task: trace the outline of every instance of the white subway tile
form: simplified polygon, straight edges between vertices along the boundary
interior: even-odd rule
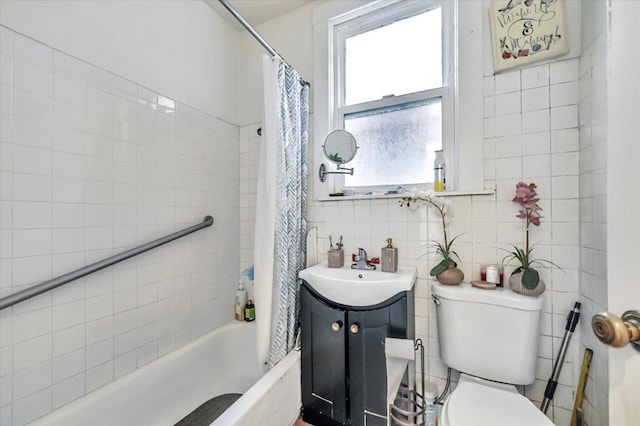
[[[572,60],[560,61],[554,62],[550,64],[550,83],[553,84],[562,83],[572,81],[577,81],[579,78],[579,59],[570,59]]]
[[[551,148],[552,152],[560,152],[558,153],[573,151],[577,151],[579,143],[581,143],[578,129],[565,129],[561,130],[555,130],[551,132]]]
[[[54,202],[82,203],[85,201],[84,194],[84,180],[58,177],[53,177],[53,194],[52,198]]]
[[[83,372],[60,382],[54,384],[52,390],[52,402],[54,410],[61,407],[82,396],[85,394],[85,376]]]
[[[551,90],[550,95],[551,107],[554,107],[578,104],[579,98],[579,85],[577,81],[572,81],[564,83],[552,85],[549,90]]]
[[[51,278],[51,255],[46,255],[44,256],[38,256],[23,258],[13,258],[13,285],[16,286],[28,284],[34,284],[45,280]]]
[[[544,109],[549,108],[550,102],[549,91],[549,87],[543,87],[525,90],[522,93],[522,112]],[[526,115],[524,115],[524,116],[526,120]]]
[[[14,128],[13,122],[14,118],[12,115],[2,112],[4,113],[0,113],[0,140],[7,142],[13,142],[15,139],[13,134],[14,132],[13,128]]]
[[[137,329],[137,310],[132,309],[130,310],[115,314],[114,319],[114,334],[120,334],[129,331]]]
[[[536,155],[534,156],[528,156],[523,158],[522,174],[525,179],[529,178],[538,177],[545,177],[550,175],[550,155]]]
[[[88,95],[89,95],[89,91],[93,92],[101,92],[105,95],[112,94],[114,90],[115,80],[114,74],[92,65],[87,65],[86,83],[88,87]],[[94,96],[88,96],[87,100],[88,104],[90,100],[93,102],[100,102],[100,98],[94,100]]]
[[[103,364],[97,366],[86,371],[86,393],[90,392],[113,381],[113,361],[110,361]]]
[[[108,327],[109,322],[112,322],[113,308],[113,293],[108,293],[100,296],[87,298],[86,303],[86,317],[88,321],[105,317],[110,319],[99,323],[95,323],[96,327]]]
[[[51,204],[44,202],[21,202],[17,201],[12,203],[13,209],[13,229],[28,229],[47,228],[51,227],[52,222],[51,213]]]
[[[489,96],[494,95],[495,91],[495,85],[494,76],[487,76],[483,78],[483,95],[485,96]]]
[[[56,331],[84,323],[85,321],[85,300],[79,300],[70,303],[59,305],[53,307],[52,325],[54,331]]]
[[[495,76],[495,95],[506,93],[520,91],[520,71],[512,71],[510,72],[506,72]]]
[[[516,136],[510,136],[498,138],[495,141],[495,158],[506,158],[520,156],[522,153],[522,145],[521,136],[520,135]]]
[[[53,152],[53,176],[79,179],[83,179],[85,172],[85,160],[84,156],[60,152]]]
[[[578,110],[577,105],[571,105],[567,106],[557,107],[551,109],[551,130],[565,129],[570,128],[574,128],[578,126]]]
[[[531,155],[548,154],[550,151],[550,131],[544,131],[542,132],[523,134],[523,151],[525,155]]]
[[[13,343],[27,340],[50,333],[52,329],[51,327],[52,309],[49,307],[37,310],[13,316]]]
[[[55,74],[53,77],[53,97],[56,99],[79,106],[84,106],[85,104],[86,89],[84,83],[75,79],[60,75]]]
[[[51,231],[48,229],[25,229],[21,230],[15,230],[13,233],[13,253],[14,257],[26,257],[50,254],[52,245]]]
[[[522,133],[522,124],[523,118],[522,114],[518,113],[517,114],[513,114],[496,117],[495,122],[496,129],[495,130],[495,136],[499,137],[516,135]]]
[[[59,100],[53,100],[53,119],[52,121],[55,126],[77,130],[83,130],[85,125],[86,115],[85,111],[83,107]]]
[[[94,367],[109,361],[113,361],[113,337],[94,344],[88,344],[86,351],[86,357],[87,369],[90,369]]]
[[[78,355],[73,353],[78,350],[84,348],[86,343],[85,336],[85,327],[83,323],[75,326],[70,327],[57,331],[53,333],[53,346],[54,368],[54,374],[57,366],[66,366],[63,361],[71,357],[76,363],[77,361]],[[55,359],[58,357],[62,358],[57,364]],[[82,356],[83,365],[82,369],[84,369],[84,352]],[[76,370],[74,366],[71,371],[78,372],[81,370]],[[71,354],[66,358],[61,357],[66,354]],[[67,375],[63,377],[70,377]],[[59,381],[59,379],[54,381]]]
[[[112,204],[113,200],[113,184],[109,181],[98,181],[84,180],[85,194],[85,199],[86,203],[91,204]]]
[[[0,407],[11,407],[11,404],[13,392],[13,376],[7,373],[7,374],[0,376]],[[4,424],[10,424],[10,420],[6,422],[0,414],[0,420],[4,426]]]
[[[137,352],[134,350],[129,352],[115,358],[114,363],[114,379],[119,378],[135,370],[137,365]]]
[[[518,92],[512,92],[495,96],[495,115],[500,116],[517,113],[521,112],[521,98],[519,90]]]
[[[573,175],[577,175],[579,172],[579,156],[578,152],[566,152],[562,153],[552,154],[551,158],[552,164],[551,170],[552,176]]]
[[[84,228],[65,228],[63,229],[56,229],[52,230],[53,237],[52,250],[53,254],[76,252],[80,252],[84,250],[85,236]]]
[[[22,61],[16,57],[13,63],[13,84],[15,87],[25,89],[37,94],[51,97],[53,92],[52,88],[53,84],[53,78],[50,64],[48,68],[39,65],[35,65]]]
[[[579,181],[578,176],[557,176],[552,178],[553,199],[577,199],[578,197]]]
[[[137,85],[134,83],[118,76],[114,76],[113,86],[115,95],[126,100],[136,102],[137,100]]]
[[[54,151],[66,152],[67,153],[82,155],[84,154],[84,141],[85,135],[81,131],[58,126],[54,126],[53,129],[53,143],[52,143]]]
[[[51,109],[52,111],[52,101],[50,97],[39,94],[22,89],[14,88],[12,92],[13,96],[13,112],[15,115],[40,122],[47,123],[51,122],[52,118]]]
[[[13,398],[17,400],[52,385],[52,366],[51,359],[42,363],[37,364],[31,367],[15,372],[13,376]]]
[[[53,217],[52,224],[54,228],[83,227],[85,223],[84,216],[84,204],[62,203],[54,203],[52,207],[52,215]]]
[[[522,117],[522,129],[525,134],[529,133],[533,133],[546,131],[550,130],[550,120],[549,116],[550,114],[548,109],[540,109],[542,110],[531,111],[524,113]]]
[[[13,360],[14,372],[19,371],[51,359],[52,353],[52,334],[47,334],[26,341],[20,342],[14,344]]]
[[[21,425],[26,424],[50,412],[52,408],[52,392],[50,387],[49,387],[28,396],[22,399],[15,400],[13,404],[13,423]]]
[[[50,150],[29,147],[27,146],[16,145],[13,150],[14,160],[14,171],[17,173],[22,173],[48,176],[51,174],[52,164],[52,154]]]
[[[548,63],[543,65],[537,66],[524,69],[521,71],[522,85],[523,90],[540,87],[549,86],[549,67]]]
[[[17,144],[26,145],[37,147],[50,149],[52,145],[52,129],[51,124],[17,116],[13,116],[13,142]],[[12,139],[4,139],[8,141]]]

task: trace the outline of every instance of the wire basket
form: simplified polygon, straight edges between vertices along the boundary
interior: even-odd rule
[[[391,426],[405,426],[426,425],[426,407],[423,397],[417,391],[401,386],[395,399],[389,410],[390,422]]]

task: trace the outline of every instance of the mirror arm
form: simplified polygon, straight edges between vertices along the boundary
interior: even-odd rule
[[[354,169],[355,168],[348,168],[344,167],[340,164],[339,163],[337,167],[339,171],[327,171],[327,169],[324,163],[322,163],[319,170],[319,177],[321,182],[325,182],[326,178],[326,175],[331,174],[345,174],[353,175]]]

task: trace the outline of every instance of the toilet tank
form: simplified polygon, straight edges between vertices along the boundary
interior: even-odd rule
[[[498,288],[490,290],[476,288],[468,284],[451,286],[434,283],[431,288],[436,315],[440,356],[446,365],[461,372],[496,381],[514,384],[530,384],[535,380],[535,376],[542,308],[542,296],[532,297],[517,294],[507,288]]]

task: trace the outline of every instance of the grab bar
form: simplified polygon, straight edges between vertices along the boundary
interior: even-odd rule
[[[0,310],[13,305],[80,278],[120,262],[187,235],[212,225],[214,221],[213,216],[205,216],[202,223],[189,227],[123,252],[52,279],[0,299]]]

